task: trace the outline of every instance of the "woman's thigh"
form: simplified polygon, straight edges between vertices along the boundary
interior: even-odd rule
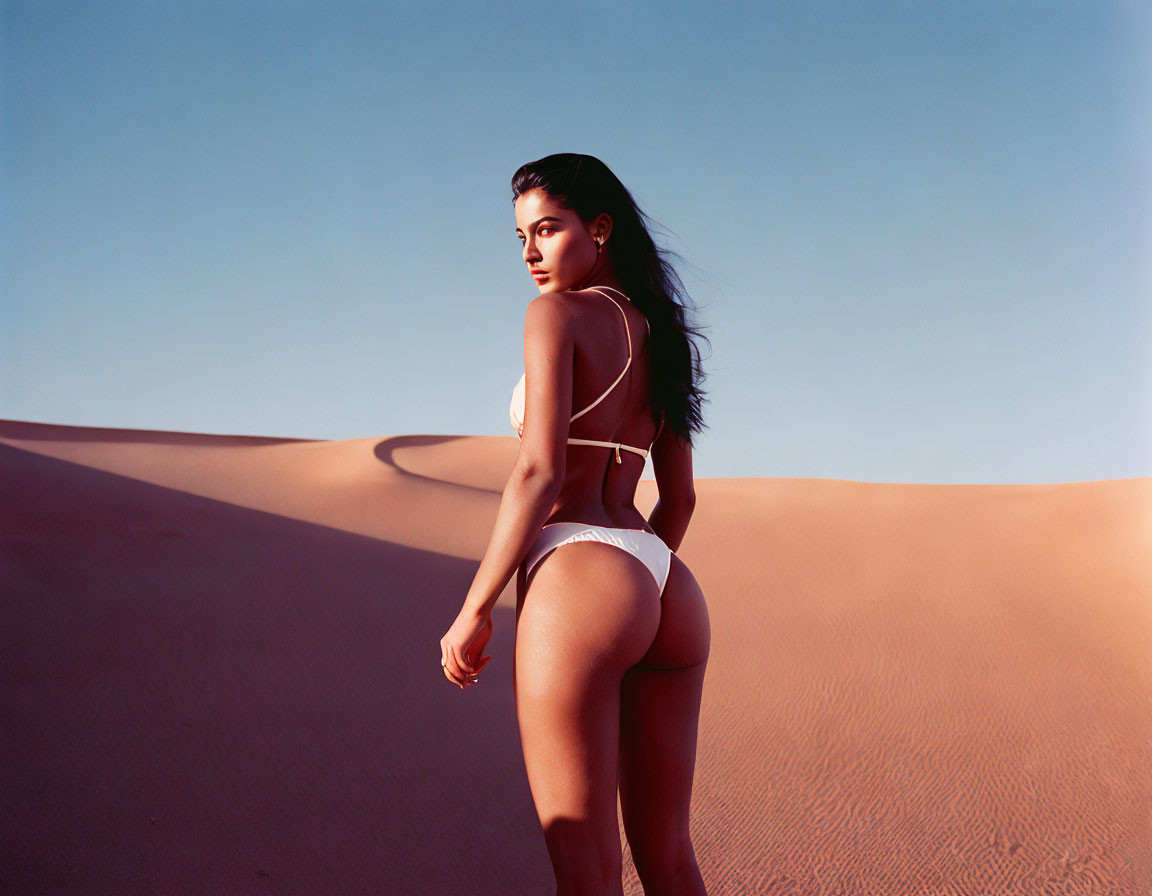
[[[656,638],[642,660],[625,675],[622,685],[619,786],[625,828],[636,866],[646,884],[674,867],[694,866],[689,833],[689,814],[696,755],[699,714],[710,643],[710,625],[702,591],[685,564],[675,555],[664,593],[662,618]]]
[[[610,876],[619,862],[620,846],[616,811],[621,681],[625,672],[645,654],[660,624],[659,590],[647,568],[636,558],[618,548],[594,542],[578,542],[559,547],[539,563],[526,587],[520,578],[514,670],[516,708],[529,783],[554,864],[560,874],[570,864],[584,862]]]

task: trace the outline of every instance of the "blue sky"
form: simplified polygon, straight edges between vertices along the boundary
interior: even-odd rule
[[[508,184],[518,165],[558,150],[588,152],[606,161],[666,231],[660,240],[689,262],[680,269],[709,333],[706,423],[694,460],[697,476],[826,477],[890,482],[1038,483],[1152,476],[1152,15],[1144,2],[636,3],[230,2],[2,3],[0,175],[0,417],[66,424],[333,439],[424,433],[512,436],[506,406],[522,367],[522,313],[536,292],[521,262]]]

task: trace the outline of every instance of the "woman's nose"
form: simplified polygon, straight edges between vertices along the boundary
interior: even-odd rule
[[[529,263],[540,260],[542,256],[537,249],[533,241],[530,240],[525,243],[524,248],[523,257],[526,263]]]

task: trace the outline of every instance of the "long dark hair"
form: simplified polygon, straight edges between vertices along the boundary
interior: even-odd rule
[[[705,429],[700,408],[707,400],[701,385],[704,375],[697,339],[707,340],[699,328],[689,323],[690,298],[668,256],[675,254],[657,247],[649,232],[650,219],[640,209],[629,191],[602,161],[586,154],[558,153],[521,166],[512,178],[513,202],[524,193],[538,188],[588,223],[604,212],[614,221],[611,236],[605,245],[625,293],[647,318],[651,329],[652,411],[654,422],[661,419],[691,447],[694,433]]]

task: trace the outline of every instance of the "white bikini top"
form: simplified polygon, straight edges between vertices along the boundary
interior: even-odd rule
[[[621,373],[599,398],[570,418],[571,423],[596,407],[603,399],[607,397],[622,379],[632,363],[632,353],[629,327],[627,317],[621,305],[609,294],[602,290],[611,289],[630,301],[625,294],[610,287],[589,287],[590,290],[598,292],[612,300],[624,318],[628,351],[628,358]],[[525,374],[523,374],[514,389],[510,406],[510,419],[518,437],[522,438],[525,401],[524,394]],[[633,452],[644,458],[648,456],[651,446],[647,450],[617,442],[609,442],[568,437],[567,443],[571,445],[582,445],[613,448],[615,452],[615,463],[622,463],[620,453],[621,449]],[[653,440],[653,445],[663,426],[662,420]],[[650,327],[645,320],[646,324],[650,335]]]

